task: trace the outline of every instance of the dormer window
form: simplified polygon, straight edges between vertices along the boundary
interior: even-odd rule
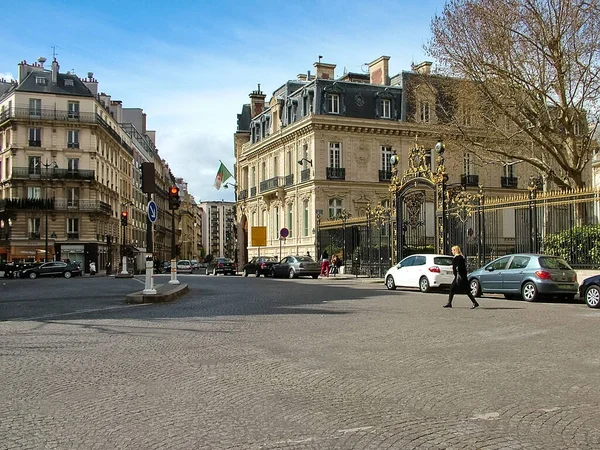
[[[391,118],[391,101],[388,99],[382,99],[381,103],[382,109],[382,118]]]
[[[65,79],[64,82],[64,86],[67,87],[73,87],[74,85],[74,81],[71,79]]]
[[[46,78],[44,77],[36,76],[36,84],[41,85],[46,85]]]
[[[334,114],[339,114],[340,112],[340,98],[339,94],[329,94],[328,97],[328,112]]]
[[[427,102],[423,102],[420,106],[420,121],[424,123],[429,123],[431,119],[431,115],[430,104]]]

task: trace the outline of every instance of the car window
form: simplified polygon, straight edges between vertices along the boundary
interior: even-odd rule
[[[435,265],[447,266],[451,266],[452,264],[452,258],[450,257],[434,257],[434,261],[433,259]]]
[[[509,269],[522,269],[527,267],[531,258],[527,256],[515,256],[511,262],[509,266]]]
[[[401,261],[401,263],[400,263],[402,267],[407,267],[412,266],[416,258],[415,256],[410,256]]]
[[[299,256],[295,258],[295,259],[300,262],[314,262],[312,258],[305,256]]]
[[[426,263],[426,257],[424,256],[416,256],[414,262],[413,261],[413,266],[418,266],[425,265]]]
[[[488,267],[493,267],[494,270],[501,270],[505,269],[511,256],[507,256],[499,259],[491,263]]]
[[[539,257],[539,261],[540,267],[548,269],[573,270],[569,265],[564,259],[556,257],[552,257],[542,256],[544,257]]]

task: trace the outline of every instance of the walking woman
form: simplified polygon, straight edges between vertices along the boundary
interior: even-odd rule
[[[452,301],[455,294],[467,294],[472,303],[471,309],[476,309],[479,305],[470,291],[468,282],[465,258],[459,246],[457,245],[452,247],[452,254],[454,255],[452,265],[453,269],[454,279],[451,285],[448,301],[444,308],[452,308]]]

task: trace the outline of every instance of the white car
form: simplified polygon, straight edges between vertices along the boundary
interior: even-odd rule
[[[393,290],[397,287],[405,287],[418,288],[423,292],[427,292],[434,288],[438,288],[444,286],[448,286],[453,282],[452,260],[451,256],[436,254],[415,254],[405,258],[386,272],[385,281],[386,286],[389,290]]]
[[[181,260],[177,262],[176,267],[177,273],[187,273],[192,274],[194,269],[190,260]]]

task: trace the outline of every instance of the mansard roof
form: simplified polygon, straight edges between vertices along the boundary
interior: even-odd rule
[[[89,97],[93,98],[94,96],[81,80],[75,74],[58,74],[56,85],[52,83],[52,73],[49,71],[31,71],[25,78],[14,90],[18,92],[27,92],[49,94],[74,96],[85,97]],[[39,84],[36,80],[42,76],[45,80],[45,84]],[[72,86],[64,84],[68,80],[72,80]]]

